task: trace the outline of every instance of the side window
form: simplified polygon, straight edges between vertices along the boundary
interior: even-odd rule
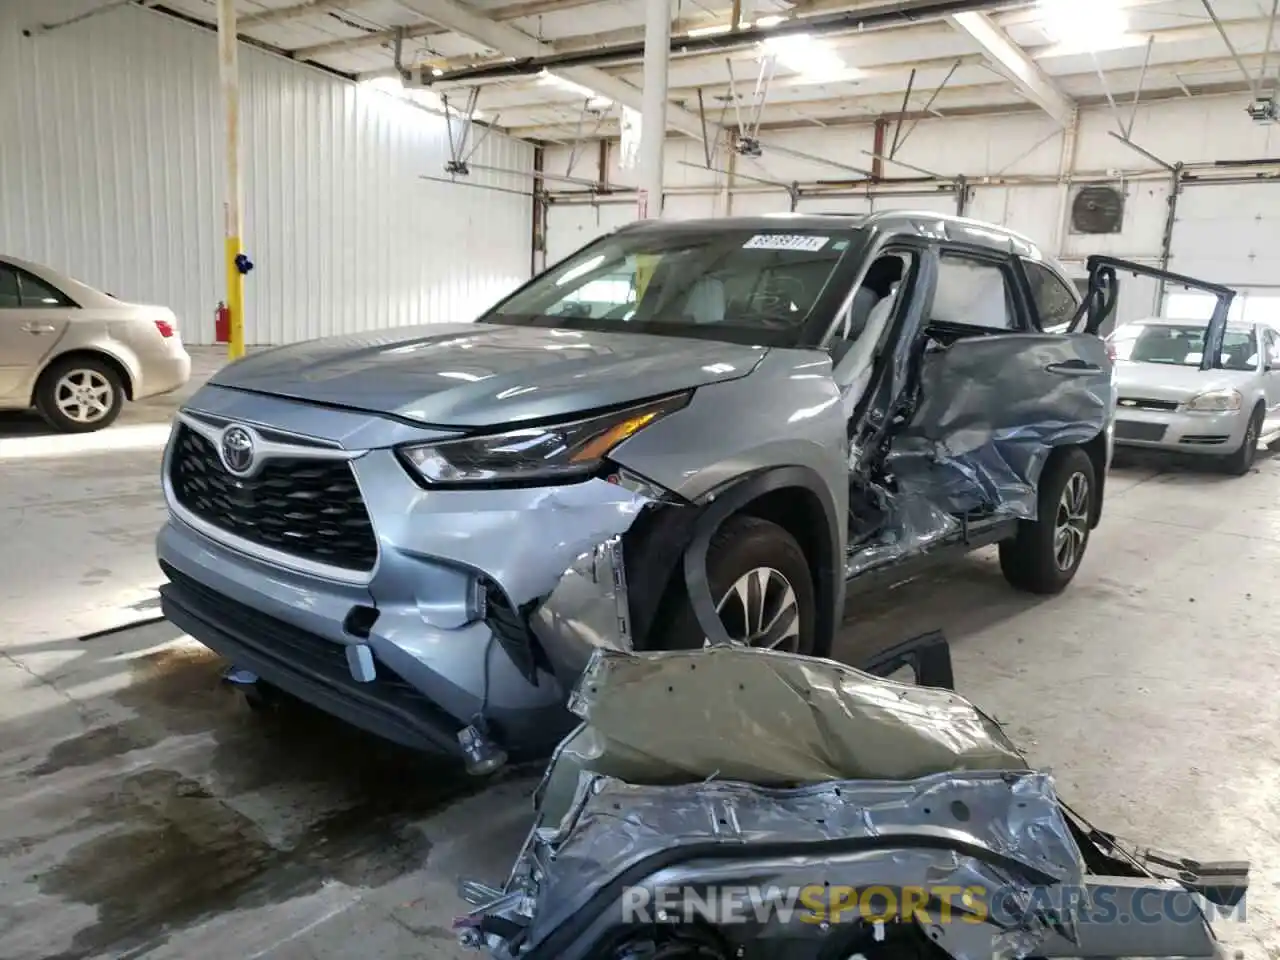
[[[1023,260],[1022,264],[1028,280],[1032,297],[1041,329],[1045,329],[1066,324],[1071,320],[1077,308],[1077,301],[1069,287],[1053,272],[1039,263]]]
[[[16,308],[20,306],[20,302],[17,273],[13,268],[0,263],[0,309],[11,308]]]
[[[1280,334],[1268,327],[1263,327],[1263,339],[1266,359],[1273,369],[1280,370]]]
[[[19,271],[18,277],[21,306],[25,309],[47,307],[67,307],[73,305],[67,297],[54,288],[25,271]]]
[[[893,251],[880,254],[869,266],[851,300],[846,319],[837,333],[837,337],[853,342],[865,336],[877,338],[898,300],[901,286],[908,274],[913,261],[910,253]]]
[[[930,318],[930,322],[1003,330],[1019,329],[1013,295],[1006,270],[997,262],[944,252],[940,260],[935,293]]]

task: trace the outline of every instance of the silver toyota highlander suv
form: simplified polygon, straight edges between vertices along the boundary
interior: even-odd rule
[[[158,539],[164,613],[193,637],[266,683],[410,747],[455,754],[470,728],[517,753],[544,749],[567,731],[566,695],[596,647],[648,650],[737,642],[825,656],[856,592],[905,579],[925,563],[997,543],[1004,575],[1015,587],[1047,594],[1072,580],[1101,509],[1114,412],[1113,371],[1094,310],[1031,242],[1000,227],[934,214],[894,212],[863,217],[800,215],[634,224],[600,239],[526,284],[474,322],[420,326],[313,341],[257,353],[222,370],[179,412],[162,470],[170,516]],[[1042,332],[1064,321],[1077,333]],[[859,664],[877,651],[854,649]]]

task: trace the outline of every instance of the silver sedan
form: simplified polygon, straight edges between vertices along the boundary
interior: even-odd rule
[[[49,268],[0,254],[0,410],[22,410],[34,407],[55,429],[72,434],[102,429],[115,420],[126,400],[137,400],[178,390],[190,378],[191,360],[182,343],[174,314],[168,308],[126,303]]]
[[[1252,465],[1260,442],[1268,443],[1280,436],[1280,334],[1265,324],[1230,322],[1225,331],[1220,355],[1204,363],[1205,325],[1192,321],[1155,318],[1124,324],[1108,338],[1115,353],[1118,403],[1114,438],[1116,445],[1221,457],[1232,474],[1245,474]]]

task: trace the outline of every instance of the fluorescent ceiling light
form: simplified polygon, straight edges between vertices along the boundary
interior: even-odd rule
[[[544,69],[537,76],[537,81],[573,93],[586,98],[590,101],[593,108],[612,105],[612,101],[607,98],[599,96],[594,90]]]
[[[834,80],[845,76],[851,71],[830,46],[805,33],[766,39],[762,44],[766,54],[776,57],[777,61],[803,77],[816,81],[827,79]]]
[[[1094,51],[1114,47],[1127,32],[1129,24],[1126,13],[1112,0],[1040,0],[1039,7],[1043,27],[1050,40],[1063,46],[1082,51]]]
[[[360,81],[359,85],[376,90],[399,99],[427,108],[435,112],[444,113],[445,109],[443,101],[440,96],[433,91],[427,89],[406,87],[400,78],[394,77],[378,77]],[[477,109],[471,115],[472,120],[483,120],[486,115]],[[450,110],[449,114],[456,114],[457,110]]]
[[[756,20],[753,25],[757,27],[767,27],[774,26],[783,22],[787,17],[776,15],[769,15]]]
[[[714,35],[730,32],[732,29],[732,24],[719,24],[694,28],[688,30],[686,35],[690,37],[696,37]]]

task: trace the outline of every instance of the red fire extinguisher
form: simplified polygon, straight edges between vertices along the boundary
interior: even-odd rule
[[[219,344],[230,343],[230,309],[224,302],[219,302],[215,311],[215,342]]]

